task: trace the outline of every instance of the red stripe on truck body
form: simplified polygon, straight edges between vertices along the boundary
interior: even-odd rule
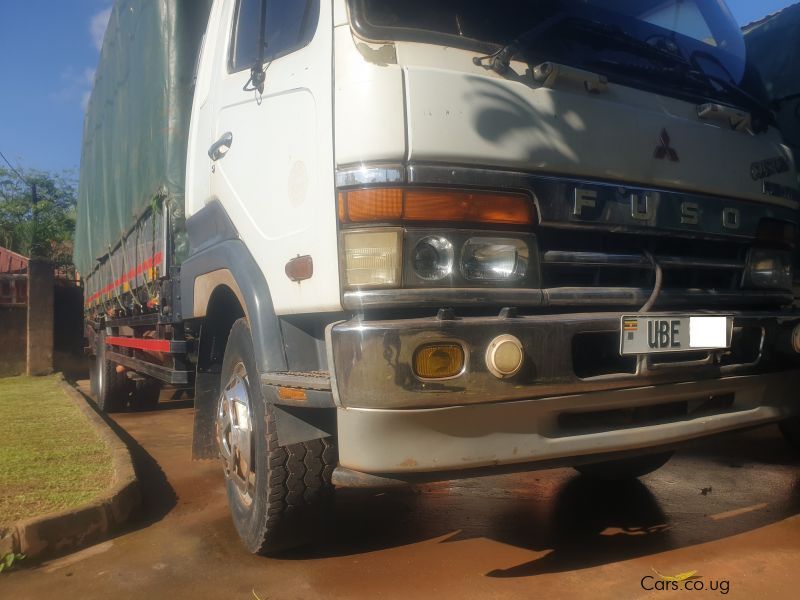
[[[171,349],[171,342],[168,340],[119,337],[106,337],[106,344],[108,345],[121,347],[141,350],[151,352],[157,352],[170,353]]]

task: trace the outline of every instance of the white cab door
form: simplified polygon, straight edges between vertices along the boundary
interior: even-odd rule
[[[257,60],[261,0],[224,0],[219,35],[224,42],[217,44],[211,94],[214,116],[208,141],[209,148],[218,140],[226,140],[215,161],[211,159],[211,198],[219,198],[251,253],[264,272],[277,314],[320,312],[340,310],[336,217],[333,164],[332,99],[332,9],[330,0],[267,0],[265,80],[262,93],[251,89],[251,67]],[[285,273],[286,263],[294,257],[311,255],[315,267],[312,278],[299,284],[291,281]]]

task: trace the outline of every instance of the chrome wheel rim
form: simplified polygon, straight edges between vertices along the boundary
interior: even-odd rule
[[[255,481],[253,446],[252,412],[248,389],[248,381],[246,369],[243,363],[238,363],[234,368],[231,376],[220,396],[216,419],[216,436],[226,478],[232,482],[242,501],[248,505],[253,501]]]

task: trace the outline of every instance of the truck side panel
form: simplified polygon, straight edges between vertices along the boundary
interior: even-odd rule
[[[148,303],[150,310],[161,302],[156,284],[159,278],[166,276],[171,253],[171,245],[168,241],[170,233],[169,215],[162,210],[149,210],[145,214],[115,248],[109,248],[105,257],[86,278],[84,301],[85,309],[103,312],[107,309],[118,309],[117,297],[136,291],[132,296],[135,304],[145,308]]]

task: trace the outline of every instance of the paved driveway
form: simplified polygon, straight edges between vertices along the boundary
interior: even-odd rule
[[[723,595],[719,589],[713,593],[643,591],[641,580],[657,571],[670,575],[696,570],[703,585],[719,584],[730,598],[780,597],[796,598],[800,575],[800,463],[773,427],[715,439],[682,452],[663,469],[639,482],[620,485],[590,483],[567,469],[436,484],[388,493],[345,491],[338,494],[329,525],[312,546],[278,558],[251,557],[239,544],[227,512],[220,467],[214,462],[190,461],[192,411],[189,403],[173,400],[154,413],[126,413],[113,417],[132,447],[145,490],[145,514],[128,533],[82,552],[0,577],[0,599],[51,598],[181,598],[254,599],[338,597],[356,598],[637,597],[706,597]]]

